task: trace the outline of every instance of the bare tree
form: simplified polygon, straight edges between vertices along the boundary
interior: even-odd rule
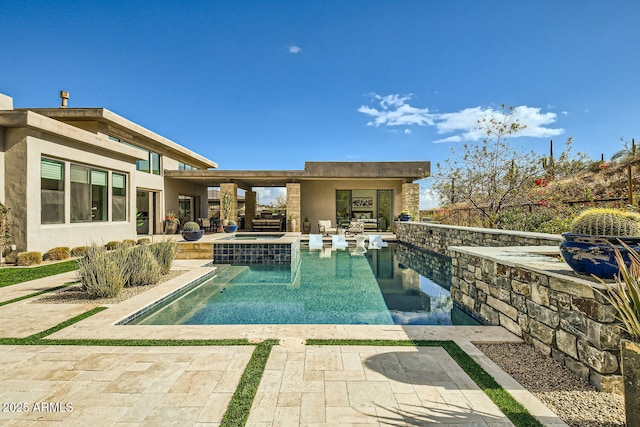
[[[538,156],[533,152],[523,153],[512,149],[507,141],[507,137],[523,130],[526,126],[519,123],[513,107],[503,107],[501,111],[478,121],[478,128],[487,135],[481,142],[473,145],[464,144],[460,153],[452,149],[453,159],[448,159],[442,164],[438,164],[438,170],[434,175],[434,188],[445,198],[444,202],[465,204],[477,210],[481,215],[484,226],[493,227],[499,212],[509,206],[531,202],[530,194],[535,185],[535,178],[541,174],[542,166]]]

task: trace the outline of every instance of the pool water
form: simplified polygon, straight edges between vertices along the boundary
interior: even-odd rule
[[[436,325],[478,324],[454,306],[448,290],[450,281],[451,263],[449,258],[411,248],[404,245],[392,245],[379,250],[371,250],[363,255],[352,254],[348,251],[310,251],[302,249],[300,266],[236,265],[223,267],[217,275],[166,305],[136,318],[132,324],[371,324],[379,325],[404,324]]]

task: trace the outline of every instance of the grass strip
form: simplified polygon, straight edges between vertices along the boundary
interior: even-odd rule
[[[511,421],[516,427],[543,427],[540,422],[528,412],[526,408],[517,401],[503,388],[470,356],[466,353],[453,341],[428,341],[416,340],[412,341],[380,340],[315,340],[307,340],[307,345],[351,345],[374,346],[438,346],[444,348],[450,356]]]
[[[0,306],[2,306],[17,302],[44,294],[45,293],[52,292],[70,286],[76,282],[72,283],[69,283],[44,290],[34,293],[26,295],[9,300],[1,302],[0,301]]]
[[[75,270],[77,269],[77,260],[70,260],[68,261],[60,262],[43,266],[26,268],[27,267],[5,267],[0,270],[0,288],[32,280],[50,276]]]
[[[96,314],[102,311],[107,309],[107,307],[95,307],[95,308],[69,319],[53,327],[46,330],[30,336],[25,339],[28,341],[37,341],[60,330]]]
[[[220,424],[221,427],[236,427],[245,425],[261,379],[263,375],[272,347],[277,343],[275,340],[268,340],[256,345],[251,358],[246,367],[243,373],[238,386],[231,400]]]

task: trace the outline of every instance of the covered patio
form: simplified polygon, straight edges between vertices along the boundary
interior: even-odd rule
[[[174,180],[220,188],[220,200],[230,195],[229,215],[224,209],[220,211],[220,220],[228,219],[239,220],[238,189],[244,190],[244,231],[276,231],[276,218],[281,221],[280,231],[300,232],[304,218],[309,218],[312,233],[318,232],[317,223],[321,220],[330,220],[333,226],[346,227],[350,221],[362,221],[368,231],[388,231],[393,220],[402,212],[409,212],[416,216],[419,211],[419,184],[414,182],[430,175],[430,161],[409,161],[405,162],[305,162],[304,170],[165,170],[165,177]],[[286,189],[286,216],[274,218],[272,212],[263,215],[258,209],[256,187],[281,187]]]

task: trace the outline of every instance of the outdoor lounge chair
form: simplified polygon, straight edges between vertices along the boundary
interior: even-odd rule
[[[357,235],[364,233],[365,225],[363,222],[355,221],[351,221],[347,230],[346,229],[346,233],[350,234]]]
[[[203,230],[208,231],[212,231],[212,227],[211,222],[209,218],[200,218],[200,225]]]
[[[335,249],[346,249],[347,247],[348,246],[344,235],[332,235],[332,248]]]
[[[381,235],[379,234],[373,234],[369,235],[369,242],[368,249],[378,249],[389,246],[388,245],[388,243],[383,241]]]
[[[321,234],[325,235],[334,234],[337,232],[337,228],[331,226],[331,220],[319,220],[318,223],[318,229]]]
[[[310,234],[309,237],[309,250],[322,250],[323,248],[323,244],[322,235],[320,234]]]

